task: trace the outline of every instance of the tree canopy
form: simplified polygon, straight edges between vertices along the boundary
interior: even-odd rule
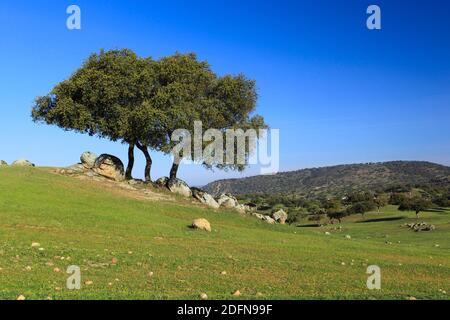
[[[130,179],[134,160],[134,146],[138,147],[146,157],[145,179],[151,181],[150,172],[152,161],[148,149],[171,153],[177,143],[173,138],[174,133],[181,128],[194,135],[195,122],[201,122],[204,127],[217,129],[223,133],[228,129],[261,129],[267,127],[262,116],[250,116],[255,111],[257,96],[254,81],[248,79],[243,75],[234,76],[226,75],[221,77],[214,73],[207,61],[199,61],[195,54],[176,54],[156,60],[138,57],[131,49],[103,51],[93,54],[67,79],[56,85],[47,96],[37,97],[32,110],[32,120],[58,126],[66,130],[70,130],[124,143],[129,145],[127,175]],[[215,161],[205,161],[203,153],[194,153],[195,147],[189,154],[175,153],[174,161],[170,174],[170,178],[176,178],[178,167],[181,159],[188,158],[201,163],[210,168],[243,170],[247,163],[217,161],[221,157],[214,157]],[[246,161],[253,150],[248,146],[243,153]],[[206,148],[212,141],[201,139],[201,149]],[[223,142],[224,150],[228,147]]]

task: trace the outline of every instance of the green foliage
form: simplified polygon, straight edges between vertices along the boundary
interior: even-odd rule
[[[414,211],[418,217],[420,212],[431,208],[433,203],[429,200],[422,197],[420,197],[416,196],[411,198],[405,197],[404,199],[399,206],[398,210],[403,211]]]

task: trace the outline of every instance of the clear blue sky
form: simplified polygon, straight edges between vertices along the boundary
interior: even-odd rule
[[[30,109],[35,96],[46,94],[58,82],[68,77],[89,54],[102,48],[131,48],[141,55],[156,58],[176,52],[196,52],[201,59],[207,59],[217,73],[243,73],[256,80],[259,93],[258,112],[264,116],[271,127],[280,129],[281,143],[280,165],[282,170],[346,163],[394,160],[427,160],[450,165],[450,1],[360,1],[354,0],[330,1],[244,1],[123,1],[103,0],[41,1],[1,0],[0,7],[0,158],[10,162],[19,158],[28,158],[38,165],[65,166],[77,162],[81,152],[91,150],[97,153],[113,153],[126,160],[126,146],[33,123],[30,117]],[[209,172],[195,165],[180,167],[180,177],[192,184],[200,185],[219,178],[241,176],[235,173]],[[380,5],[382,12],[382,31],[371,31],[366,28],[366,7],[371,4]],[[80,5],[82,12],[82,31],[69,31],[66,27],[66,8],[71,4]],[[168,158],[154,153],[154,178],[167,174],[170,166]],[[138,159],[134,174],[140,177],[144,161],[138,152]],[[244,175],[257,174],[257,168],[250,168]]]

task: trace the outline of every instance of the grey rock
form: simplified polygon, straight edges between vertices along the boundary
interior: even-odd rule
[[[125,179],[124,170],[124,165],[120,159],[112,155],[106,154],[102,154],[96,159],[94,164],[93,171],[102,176],[112,180],[118,181],[122,181]]]
[[[167,183],[167,188],[172,192],[181,195],[185,197],[190,197],[192,196],[192,192],[190,188],[187,184],[187,183],[180,179],[170,179]]]
[[[288,214],[282,209],[279,210],[272,214],[272,218],[277,222],[281,224],[285,224],[286,221],[288,217]]]
[[[81,153],[80,160],[82,165],[87,168],[90,169],[94,167],[97,156],[96,154],[89,151],[88,151]]]
[[[168,184],[169,178],[167,177],[162,177],[158,179],[155,182],[156,186],[157,186],[161,188],[163,188],[167,187],[167,182]]]
[[[229,194],[224,194],[226,193],[222,194],[218,197],[217,202],[221,207],[230,208],[234,208],[239,205],[239,204],[236,198],[233,196]]]
[[[35,165],[29,161],[28,160],[20,159],[21,160],[17,160],[12,163],[12,166],[23,167],[34,167]]]
[[[220,206],[212,196],[205,191],[197,188],[191,188],[192,193],[193,197],[200,201],[202,203],[206,205],[215,209],[219,208]]]

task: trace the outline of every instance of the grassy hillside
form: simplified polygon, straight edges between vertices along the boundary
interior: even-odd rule
[[[393,161],[391,162],[343,165],[299,170],[279,173],[275,175],[264,175],[238,179],[231,179],[215,181],[205,186],[205,190],[213,194],[218,194],[225,192],[236,194],[279,193],[301,193],[309,196],[332,195],[340,196],[356,190],[384,190],[390,187],[401,185],[409,185],[426,184],[442,180],[450,182],[450,167],[428,162],[414,161]]]
[[[35,168],[8,168],[0,168],[0,299],[15,299],[20,293],[28,299],[88,299],[198,299],[200,293],[206,293],[210,299],[237,299],[230,294],[240,289],[242,299],[298,299],[317,298],[406,299],[412,296],[418,299],[448,299],[450,292],[450,211],[425,212],[420,220],[435,224],[437,231],[416,233],[399,226],[404,223],[416,220],[413,213],[400,213],[390,206],[379,213],[369,213],[365,218],[353,217],[343,223],[341,231],[335,230],[336,225],[321,227],[270,225],[253,218],[221,210],[216,212],[181,201],[135,199],[125,191],[107,188],[93,181],[84,181],[51,173],[51,169]],[[380,266],[382,274],[382,289],[377,292],[366,289],[366,267],[372,264]],[[82,290],[68,290],[65,285],[68,275],[64,272],[70,264],[82,267]],[[207,219],[212,223],[213,232],[194,231],[186,227],[199,216]],[[32,242],[39,242],[41,249],[31,246]],[[345,239],[345,235],[351,235],[351,240]]]

